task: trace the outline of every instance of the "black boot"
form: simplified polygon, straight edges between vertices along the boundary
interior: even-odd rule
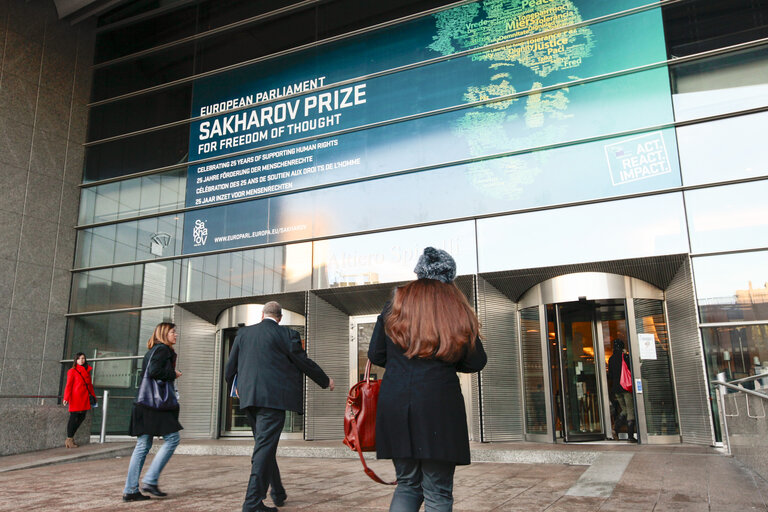
[[[614,433],[614,439],[617,440],[619,439],[619,431],[621,427],[627,424],[626,420],[626,416],[622,415],[618,415],[615,420],[613,429]]]
[[[628,442],[632,443],[636,443],[637,441],[634,434],[635,434],[635,421],[633,420],[627,423]]]

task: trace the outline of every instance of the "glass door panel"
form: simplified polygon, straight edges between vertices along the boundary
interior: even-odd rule
[[[573,441],[605,438],[602,423],[601,405],[595,357],[594,304],[586,302],[558,304],[561,364],[564,398],[564,412],[566,441]]]
[[[239,398],[230,396],[229,389],[225,382],[221,388],[225,390],[226,400],[223,413],[222,434],[227,435],[242,433],[251,433],[251,428],[246,416],[239,406]],[[223,361],[225,366],[228,360],[238,330],[236,327],[222,330],[222,342],[224,353]]]
[[[560,368],[560,351],[555,306],[551,304],[546,306],[547,316],[547,337],[549,350],[550,372],[554,410],[554,424],[553,426],[555,437],[560,439],[565,438],[563,414],[563,401],[562,384]]]
[[[608,375],[608,362],[613,353],[613,340],[622,339],[626,344],[628,339],[627,335],[626,306],[624,300],[606,300],[598,302],[598,307],[597,311],[603,351],[603,358],[600,362],[600,374],[604,376],[603,392],[608,399],[608,406],[606,412],[606,429],[610,431],[612,439],[625,439],[629,436],[626,422],[620,421],[618,430],[616,421],[621,413],[621,406],[611,390],[613,385]]]
[[[368,360],[368,350],[377,318],[376,316],[371,317],[367,316],[353,319],[354,334],[357,340],[355,344],[357,347],[357,379],[353,380],[353,384],[360,381],[364,378],[365,367]],[[376,365],[372,365],[371,368],[370,378],[379,379],[383,378],[384,368]]]
[[[525,418],[527,434],[547,434],[547,410],[544,379],[545,377],[541,346],[541,332],[538,305],[520,310],[521,326],[523,375],[525,399]]]
[[[251,427],[244,412],[240,409],[239,398],[229,396],[229,389],[225,381],[222,385],[225,395],[224,405],[222,413],[222,435],[251,435]],[[293,411],[286,411],[286,419],[282,433],[299,433],[303,432],[303,416]],[[238,328],[230,328],[222,330],[223,361],[223,365],[226,365],[238,330]],[[298,331],[301,337],[302,344],[305,348],[305,329],[303,325],[298,326],[287,326],[292,329]],[[224,378],[222,371],[222,379]]]

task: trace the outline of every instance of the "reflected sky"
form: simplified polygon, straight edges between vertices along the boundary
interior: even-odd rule
[[[758,251],[750,253],[734,254],[692,258],[698,301],[704,301],[711,299],[733,297],[737,290],[747,290],[751,281],[753,288],[764,288],[768,280],[768,251]]]
[[[679,193],[624,200],[478,220],[479,272],[486,272],[566,264],[684,253],[688,252],[682,198]]]
[[[768,112],[755,114],[677,128],[677,138],[684,185],[695,185],[735,179],[760,176],[768,173],[768,166],[764,153],[765,130],[768,125]],[[768,85],[766,88],[766,98],[768,98]]]
[[[765,247],[768,239],[768,180],[725,186],[685,192],[692,251],[698,253],[725,251]]]
[[[720,56],[675,66],[670,69],[673,87],[673,101],[676,121],[682,121],[768,105],[768,67],[765,63],[768,59],[768,47],[765,46],[731,53]]]
[[[315,277],[313,287],[318,288],[348,285],[357,285],[403,281],[415,279],[414,268],[425,247],[431,246],[445,250],[453,257],[457,265],[457,276],[477,273],[474,226],[474,222],[466,221],[457,223],[424,227],[334,239],[314,242],[314,255]]]

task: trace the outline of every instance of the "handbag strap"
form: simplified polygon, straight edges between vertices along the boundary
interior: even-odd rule
[[[89,390],[88,384],[81,372],[80,373],[76,366],[74,369],[75,369],[76,373],[78,373],[83,381],[86,388],[87,393],[95,398],[97,398],[94,393],[91,393],[90,388]]]
[[[397,484],[397,481],[387,482],[380,478],[373,470],[368,467],[362,452],[359,442],[360,438],[356,419],[352,417],[351,422],[352,427],[355,437],[358,441],[356,444],[356,450],[358,453],[362,464],[364,468],[364,472],[373,480],[378,483],[386,485],[393,485]]]
[[[353,415],[351,418],[351,423],[354,435],[358,441],[356,444],[356,450],[358,453],[365,472],[371,479],[378,483],[386,485],[395,485],[397,481],[387,482],[382,479],[371,469],[367,466],[360,444],[360,437],[356,419]],[[365,368],[364,381],[367,382],[370,377],[370,373],[372,362],[368,360]]]
[[[157,345],[155,345],[151,350],[149,360],[148,358],[146,366],[143,370],[143,373],[142,378],[146,377],[147,378],[151,378],[147,373],[151,363],[152,358],[156,352],[157,350]]]

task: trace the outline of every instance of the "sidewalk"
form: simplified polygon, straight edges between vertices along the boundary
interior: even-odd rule
[[[732,512],[750,510],[768,511],[768,483],[739,464],[735,459],[720,454],[715,449],[689,446],[633,446],[622,443],[566,445],[547,445],[524,443],[472,445],[500,452],[546,452],[560,456],[571,451],[598,454],[589,465],[479,462],[456,469],[454,511],[655,511],[705,511]],[[250,461],[248,456],[185,455],[176,453],[162,475],[160,486],[170,497],[136,503],[124,503],[120,500],[129,457],[81,461],[0,472],[0,511],[28,511],[113,510],[239,512],[249,476]],[[387,510],[393,488],[375,484],[363,474],[359,459],[280,456],[279,463],[289,498],[281,511],[358,511],[383,512]],[[374,462],[371,466],[385,478],[393,478],[392,465],[387,461]],[[30,461],[52,459],[54,450],[22,455]],[[233,443],[203,441],[197,446],[214,445],[223,446],[247,445],[246,440]],[[324,448],[317,444],[283,441],[288,445]],[[12,463],[12,457],[0,458],[0,471]],[[98,451],[100,445],[93,445],[82,449]]]

